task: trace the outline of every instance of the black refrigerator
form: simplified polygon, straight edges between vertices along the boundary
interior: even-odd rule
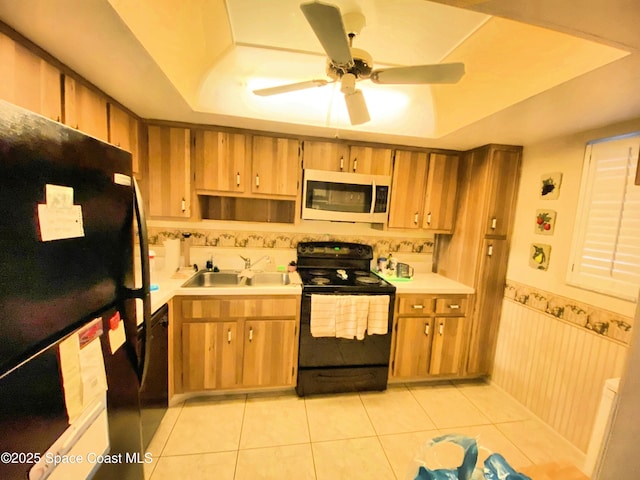
[[[148,252],[143,211],[132,170],[131,154],[125,151],[1,100],[0,104],[0,479],[91,478],[127,480],[143,478],[144,462],[151,462],[142,449],[138,385],[144,373],[146,352],[144,341],[139,342],[135,308],[143,308],[143,319],[150,318]],[[133,284],[134,254],[140,255],[141,287]]]

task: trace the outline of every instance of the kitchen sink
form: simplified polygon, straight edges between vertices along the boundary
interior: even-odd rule
[[[249,286],[274,285],[286,285],[290,284],[289,274],[285,272],[255,272],[252,276],[247,278],[246,283]]]
[[[196,274],[181,286],[186,288],[197,287],[235,286],[240,284],[240,272],[233,270],[215,272],[207,270],[200,270]]]

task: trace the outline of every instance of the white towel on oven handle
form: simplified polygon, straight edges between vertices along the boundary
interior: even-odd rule
[[[310,328],[312,337],[336,337],[336,314],[339,296],[335,295],[315,295],[311,294],[311,301]]]
[[[390,297],[387,295],[372,295],[367,297],[368,299],[368,310],[367,333],[370,335],[375,334],[384,335],[388,333],[389,305]]]
[[[367,327],[369,306],[369,302],[367,296],[349,295],[343,295],[338,298],[335,321],[336,329],[336,337],[341,338],[362,340],[365,338],[365,334]]]

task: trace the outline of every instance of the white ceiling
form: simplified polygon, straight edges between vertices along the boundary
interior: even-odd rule
[[[434,63],[453,56],[485,25],[486,15],[500,16],[552,29],[625,50],[632,53],[571,79],[554,79],[555,85],[544,85],[544,79],[554,75],[556,68],[540,71],[540,78],[518,82],[525,87],[542,82],[523,97],[514,96],[507,102],[497,101],[501,92],[478,95],[477,104],[483,103],[484,113],[472,116],[473,102],[465,100],[466,109],[457,111],[454,102],[441,114],[463,119],[461,126],[449,119],[454,128],[435,138],[427,127],[432,117],[425,114],[425,106],[444,101],[428,87],[409,87],[409,112],[393,119],[393,111],[378,113],[370,103],[373,121],[365,128],[353,129],[324,113],[318,126],[299,118],[300,100],[282,110],[262,105],[263,112],[232,88],[247,90],[248,76],[271,74],[271,82],[323,78],[324,57],[316,38],[298,8],[299,0],[260,1],[256,0],[194,0],[173,3],[174,11],[162,18],[158,0],[20,0],[0,0],[0,18],[142,117],[240,127],[306,135],[329,136],[423,146],[438,146],[463,149],[491,142],[527,145],[558,135],[640,117],[640,52],[640,37],[637,33],[640,15],[636,0],[584,0],[580,2],[555,0],[452,0],[433,3],[423,0],[330,0],[344,12],[357,8],[366,13],[367,25],[354,44],[371,52],[376,63],[396,65]],[[439,3],[472,7],[476,12],[443,6]],[[193,36],[201,48],[184,48]],[[141,30],[140,18],[155,21]],[[383,116],[393,120],[391,127],[380,123]],[[158,49],[157,38],[165,39],[164,49]],[[393,97],[386,103],[402,103]],[[564,52],[568,64],[573,56]]]

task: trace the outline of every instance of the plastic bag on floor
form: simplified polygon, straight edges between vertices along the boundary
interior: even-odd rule
[[[449,434],[434,438],[422,445],[414,458],[407,480],[531,480],[530,478],[515,471],[499,453],[494,453],[488,456],[484,463],[483,468],[477,467],[478,451],[478,446],[475,439],[457,434]],[[442,458],[460,458],[460,453],[463,459],[459,465],[444,465],[448,462]],[[437,464],[440,468],[433,468]]]

